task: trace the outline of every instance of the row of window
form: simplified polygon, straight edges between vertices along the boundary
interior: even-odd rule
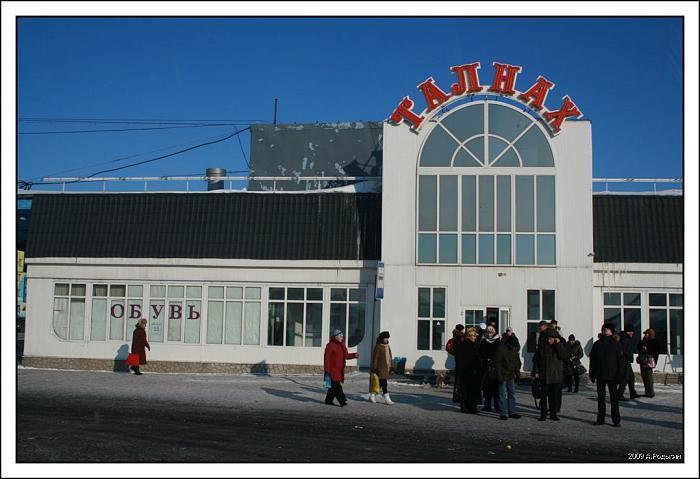
[[[148,319],[148,338],[150,342],[173,342],[191,344],[259,345],[261,341],[262,287],[253,286],[149,285],[146,299],[143,285],[107,284],[80,284],[56,283],[54,289],[53,329],[58,338],[68,340],[84,340],[86,319],[90,322],[88,336],[91,341],[128,340],[138,320],[143,317]],[[268,291],[268,325],[267,344],[274,346],[321,347],[324,300],[324,288],[270,287]],[[348,346],[356,346],[365,335],[366,288],[329,288],[330,310],[329,330],[340,329],[345,332]],[[90,285],[92,295],[87,294]]]

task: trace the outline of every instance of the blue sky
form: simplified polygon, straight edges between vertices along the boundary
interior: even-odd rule
[[[84,176],[222,138],[253,121],[272,122],[274,98],[279,98],[278,123],[303,123],[386,119],[405,94],[415,99],[421,110],[425,103],[415,86],[431,75],[445,90],[455,80],[449,66],[480,61],[482,84],[490,82],[493,61],[523,66],[516,86],[523,91],[541,74],[557,84],[545,103],[549,109],[558,109],[562,95],[570,95],[593,125],[593,177],[673,178],[682,176],[683,22],[678,18],[170,18],[22,18],[18,24],[17,88],[19,118],[206,120],[234,120],[241,125],[100,133],[18,135],[18,179],[35,179],[42,176]],[[249,156],[249,136],[244,132],[240,143],[234,138],[162,160],[98,176],[202,175],[209,166],[225,167],[230,171],[246,171],[245,158]],[[19,121],[18,132],[136,128],[144,125]]]

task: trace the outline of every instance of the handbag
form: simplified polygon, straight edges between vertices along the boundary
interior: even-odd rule
[[[370,376],[370,393],[374,393],[376,394],[380,393],[380,387],[379,378],[377,374],[371,371]]]
[[[636,359],[637,364],[641,364],[640,365],[644,364],[646,355],[645,353],[639,353]]]
[[[126,364],[129,366],[139,366],[140,361],[140,357],[139,354],[131,353],[127,355]]]
[[[327,372],[324,373],[323,383],[323,387],[326,389],[330,389],[331,387],[331,377],[329,373]]]
[[[651,354],[647,354],[642,365],[644,368],[653,369],[656,367],[656,362],[654,358]]]
[[[582,365],[579,364],[574,367],[574,371],[577,376],[580,375],[581,375],[587,372],[587,369]]]

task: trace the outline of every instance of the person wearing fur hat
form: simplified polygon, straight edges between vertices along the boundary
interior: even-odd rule
[[[326,346],[324,353],[324,371],[330,375],[331,379],[331,385],[326,396],[325,403],[329,405],[333,405],[333,400],[337,398],[341,407],[347,405],[347,399],[344,393],[341,385],[344,381],[344,371],[347,359],[355,359],[359,357],[357,353],[349,353],[344,343],[344,333],[340,330],[335,330],[330,341]]]
[[[594,343],[589,356],[589,376],[592,382],[597,383],[597,397],[598,405],[597,418],[593,425],[603,425],[606,413],[606,387],[610,397],[612,425],[619,428],[621,423],[618,398],[618,385],[624,373],[624,359],[621,345],[612,338],[616,328],[611,324],[606,323],[601,327],[602,337]]]
[[[568,358],[568,352],[560,340],[557,332],[553,329],[547,329],[545,336],[545,341],[543,346],[537,349],[533,358],[533,374],[535,378],[539,378],[542,389],[542,394],[540,404],[540,416],[539,421],[545,421],[547,417],[547,411],[549,410],[550,420],[559,421],[558,412],[558,405],[561,404],[561,385],[564,379],[563,368],[563,361]]]
[[[373,351],[371,367],[373,373],[377,374],[379,378],[379,383],[382,390],[382,397],[386,405],[393,405],[394,403],[391,399],[387,389],[388,383],[388,379],[391,373],[392,367],[392,354],[389,345],[389,341],[390,335],[388,331],[384,331],[379,334]],[[371,392],[369,398],[369,402],[376,403],[376,394]]]
[[[478,340],[478,332],[474,327],[467,329],[466,340],[458,344],[455,349],[455,355],[458,359],[460,366],[460,371],[458,376],[460,395],[460,411],[463,413],[478,414],[477,404],[481,403],[481,361],[479,353],[480,342]]]
[[[483,411],[490,411],[492,408],[492,402],[495,409],[498,409],[498,380],[490,374],[490,369],[493,369],[493,363],[497,349],[500,343],[500,337],[493,326],[488,325],[485,333],[481,340],[479,348],[482,364],[483,390],[484,402]]]

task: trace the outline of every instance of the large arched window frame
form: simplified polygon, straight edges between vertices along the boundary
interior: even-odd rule
[[[498,101],[477,101],[460,106],[431,121],[435,123],[420,149],[417,168],[416,241],[416,264],[479,265],[556,266],[555,163],[547,132],[536,119],[512,105]]]

